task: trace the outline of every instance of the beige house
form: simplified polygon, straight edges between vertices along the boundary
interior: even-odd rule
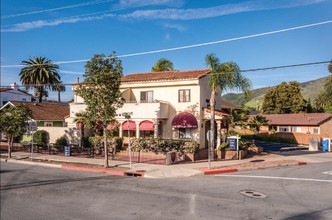
[[[267,130],[271,131],[273,128],[277,132],[285,132],[296,133],[323,135],[322,136],[332,137],[332,114],[328,113],[301,113],[297,114],[261,114],[269,120],[269,127],[262,128],[262,130]],[[252,114],[250,117],[254,117]]]
[[[78,142],[76,133],[75,129],[68,129],[65,120],[66,117],[69,117],[69,105],[64,103],[51,103],[47,102],[39,103],[30,102],[14,101],[9,101],[1,108],[12,107],[19,105],[24,105],[31,110],[32,115],[32,119],[36,121],[38,130],[44,130],[48,132],[50,136],[48,142],[53,143],[59,138],[64,135],[66,135],[71,144],[77,144]]]
[[[125,76],[121,78],[121,85],[122,97],[125,99],[125,103],[121,109],[118,109],[116,118],[119,129],[119,136],[124,138],[128,137],[128,129],[131,137],[157,137],[179,139],[189,139],[194,140],[200,144],[200,148],[206,148],[206,134],[210,127],[210,114],[207,108],[207,102],[210,98],[210,91],[208,84],[210,70],[205,69],[203,70],[179,71],[155,72],[132,74]],[[83,99],[75,94],[74,102],[70,103],[70,117],[66,119],[69,127],[77,127],[73,121],[75,117],[75,113],[86,110],[86,106]],[[216,125],[219,130],[225,127],[223,121],[225,114],[217,110],[216,113]],[[125,113],[131,113],[131,119],[127,120],[123,115]],[[220,106],[221,102],[219,94],[216,100],[216,106]],[[115,126],[110,125],[108,129],[114,129]],[[221,139],[218,131],[217,140]]]

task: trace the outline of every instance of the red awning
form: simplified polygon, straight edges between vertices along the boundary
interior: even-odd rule
[[[136,128],[136,125],[134,121],[129,121],[129,130],[134,130],[135,132]],[[128,130],[128,123],[126,120],[122,125],[122,130]]]
[[[147,121],[142,121],[139,126],[139,130],[144,131],[152,131],[154,130],[154,126],[153,122],[146,120]]]
[[[106,129],[109,130],[114,130],[119,126],[119,122],[117,121],[116,121],[112,124],[108,124]]]
[[[183,112],[178,114],[173,118],[172,123],[172,127],[175,128],[197,128],[198,126],[197,120],[196,120],[195,116],[190,113],[186,112]]]

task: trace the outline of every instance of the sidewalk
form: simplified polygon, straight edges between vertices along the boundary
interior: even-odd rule
[[[109,162],[110,168],[102,168],[104,161],[103,159],[84,158],[74,157],[67,157],[63,156],[33,153],[33,157],[34,161],[30,161],[30,154],[26,152],[12,152],[13,159],[7,161],[10,162],[15,162],[33,165],[41,165],[67,169],[80,170],[94,172],[100,172],[121,175],[128,175],[139,176],[147,178],[170,178],[187,177],[197,175],[209,175],[230,172],[234,172],[257,169],[282,166],[301,165],[326,162],[332,162],[332,153],[313,152],[305,151],[291,151],[278,154],[271,154],[271,153],[241,160],[229,160],[215,161],[211,162],[211,169],[208,168],[208,161],[201,161],[193,163],[182,163],[166,166],[168,165],[160,165],[141,163],[133,163],[131,169],[128,162],[110,160]],[[7,155],[5,153],[1,154],[2,158]],[[1,159],[1,161],[5,161],[5,159]]]

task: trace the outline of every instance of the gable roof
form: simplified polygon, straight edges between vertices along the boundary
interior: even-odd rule
[[[57,103],[38,103],[28,102],[10,101],[11,103],[15,105],[22,104],[28,107],[32,112],[32,117],[34,120],[49,121],[64,121],[66,116],[70,115],[70,109],[69,104]]]
[[[14,88],[7,87],[5,88],[0,88],[0,92],[4,92],[8,91],[15,90]],[[32,95],[25,91],[20,89],[18,89],[16,90],[27,95],[32,96]]]
[[[121,82],[138,82],[159,81],[169,81],[178,80],[195,79],[199,79],[207,75],[211,72],[209,69],[204,69],[202,70],[195,70],[179,71],[175,70],[175,71],[154,72],[139,73],[135,74],[130,74],[126,76],[121,77]]]
[[[282,126],[280,125],[291,126],[318,126],[326,122],[327,121],[332,119],[332,114],[326,113],[301,113],[299,114],[262,114],[262,116],[266,117],[269,121],[268,123],[271,125],[275,125]],[[255,116],[256,115],[250,115],[249,118],[251,118]]]

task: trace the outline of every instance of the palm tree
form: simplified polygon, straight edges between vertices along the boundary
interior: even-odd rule
[[[72,121],[75,123],[80,126],[81,130],[81,146],[83,149],[84,145],[84,141],[83,141],[85,136],[84,131],[85,125],[88,123],[87,116],[86,112],[82,111],[75,113],[76,118]]]
[[[60,83],[55,84],[52,88],[52,90],[57,92],[58,94],[58,102],[61,102],[60,92],[61,94],[61,92],[65,92],[66,90],[66,88],[62,81],[58,82]]]
[[[152,68],[152,72],[170,71],[174,70],[173,64],[170,60],[163,58],[160,59],[156,62]]]
[[[207,65],[210,67],[211,71],[209,81],[209,86],[211,90],[210,104],[211,116],[211,130],[214,135],[215,133],[215,108],[217,91],[221,94],[228,90],[236,89],[245,92],[245,95],[248,96],[251,88],[251,84],[250,80],[243,76],[240,72],[240,70],[237,64],[232,62],[220,63],[219,58],[214,55],[216,54],[208,54],[205,59]],[[211,141],[210,151],[212,160],[214,159],[214,141]]]
[[[41,95],[43,99],[43,96],[45,101],[49,96],[49,92],[45,90],[43,90],[41,94]],[[40,92],[39,92],[36,90],[34,95],[39,97],[40,96]]]
[[[255,130],[258,134],[260,130],[261,125],[262,126],[266,126],[269,125],[269,120],[265,117],[261,115],[256,115],[256,116],[250,119],[249,122],[248,122],[251,127],[255,128]]]
[[[42,96],[43,92],[46,88],[50,88],[54,85],[60,82],[60,76],[58,73],[59,66],[55,64],[50,60],[49,60],[44,57],[35,57],[26,61],[22,61],[22,63],[25,67],[22,68],[19,75],[22,83],[24,85],[28,88],[36,88],[38,92],[39,96],[39,102],[42,103]]]

